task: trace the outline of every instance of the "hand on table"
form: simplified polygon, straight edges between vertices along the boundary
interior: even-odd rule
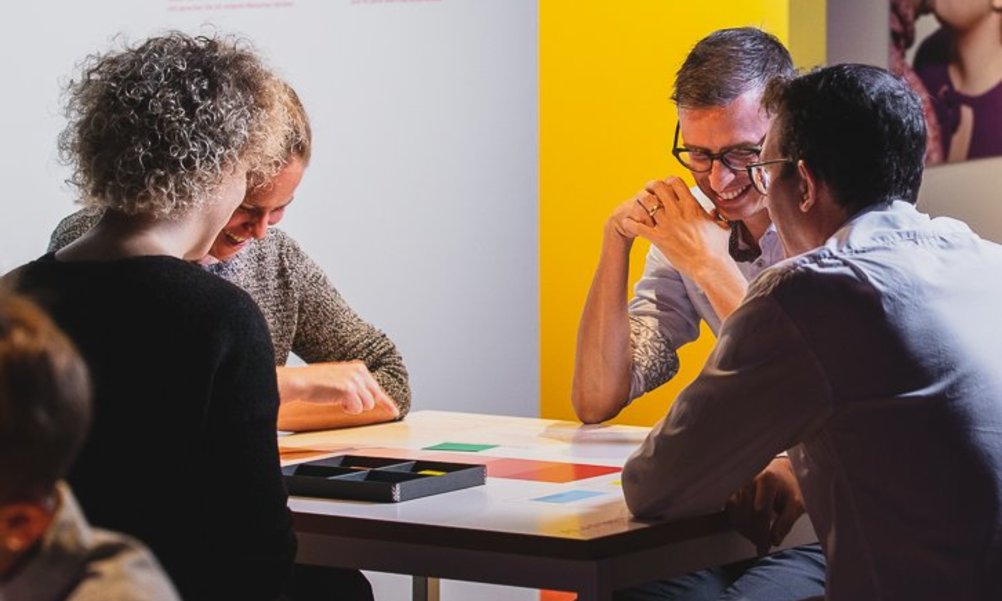
[[[715,262],[730,260],[727,247],[731,229],[726,222],[707,212],[698,202],[681,179],[672,177],[662,181],[652,181],[634,200],[637,210],[623,214],[620,226],[626,236],[641,236],[653,243],[678,270],[692,277],[701,269],[714,269]]]
[[[282,401],[303,401],[315,403],[330,403],[340,405],[344,412],[353,415],[372,410],[379,407],[391,410],[394,416],[399,415],[399,409],[396,404],[383,390],[362,361],[316,363],[298,367],[279,368],[279,379]]]
[[[760,556],[767,554],[772,546],[779,545],[789,532],[795,522],[805,511],[802,495],[789,458],[777,457],[751,481],[733,493],[727,503],[726,510],[731,524],[755,545]]]

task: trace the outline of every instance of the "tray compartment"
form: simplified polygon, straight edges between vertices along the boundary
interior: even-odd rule
[[[484,484],[486,479],[486,470],[483,465],[417,460],[403,460],[396,458],[342,455],[294,465],[283,468],[284,479],[289,492],[294,495],[382,502],[398,502]]]

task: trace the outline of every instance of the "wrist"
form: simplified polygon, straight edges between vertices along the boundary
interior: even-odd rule
[[[629,254],[635,239],[636,238],[624,234],[615,218],[610,218],[606,223],[604,230],[604,235],[603,246],[611,251],[620,251]]]
[[[302,369],[293,367],[283,366],[276,367],[276,372],[280,401],[282,403],[290,401],[301,400],[305,395],[306,386],[304,378],[302,378]]]
[[[691,273],[687,274],[696,284],[702,288],[715,281],[719,281],[722,275],[726,274],[740,276],[743,280],[743,276],[737,266],[737,263],[728,255],[724,256],[708,255],[693,262],[694,267]]]

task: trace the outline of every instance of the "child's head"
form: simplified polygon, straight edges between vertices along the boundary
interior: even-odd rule
[[[90,387],[85,365],[72,344],[43,312],[27,300],[6,294],[0,294],[0,578],[4,575],[20,554],[32,546],[48,527],[53,511],[52,493],[56,482],[64,476],[84,439],[90,420]]]

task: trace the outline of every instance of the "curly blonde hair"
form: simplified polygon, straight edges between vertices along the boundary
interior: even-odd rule
[[[256,172],[249,173],[248,180],[248,191],[258,191],[269,188],[273,184],[271,176],[287,164],[294,158],[298,158],[304,166],[308,166],[312,153],[312,131],[308,115],[298,95],[292,87],[283,82],[281,89],[281,106],[289,125],[282,147],[282,159],[274,173]]]
[[[286,145],[286,151],[289,157],[298,157],[306,166],[310,162],[312,150],[312,132],[308,115],[298,95],[291,86],[285,85],[285,95],[284,104],[288,112],[291,123],[291,127]]]
[[[270,179],[287,160],[287,141],[293,136],[294,123],[287,107],[285,84],[268,69],[245,42],[230,38],[191,36],[176,31],[148,39],[137,46],[86,58],[80,78],[68,84],[66,114],[70,122],[59,138],[60,156],[74,169],[68,182],[80,188],[83,204],[128,214],[167,218],[196,209],[209,198],[226,173],[242,162],[247,168],[249,181]]]

